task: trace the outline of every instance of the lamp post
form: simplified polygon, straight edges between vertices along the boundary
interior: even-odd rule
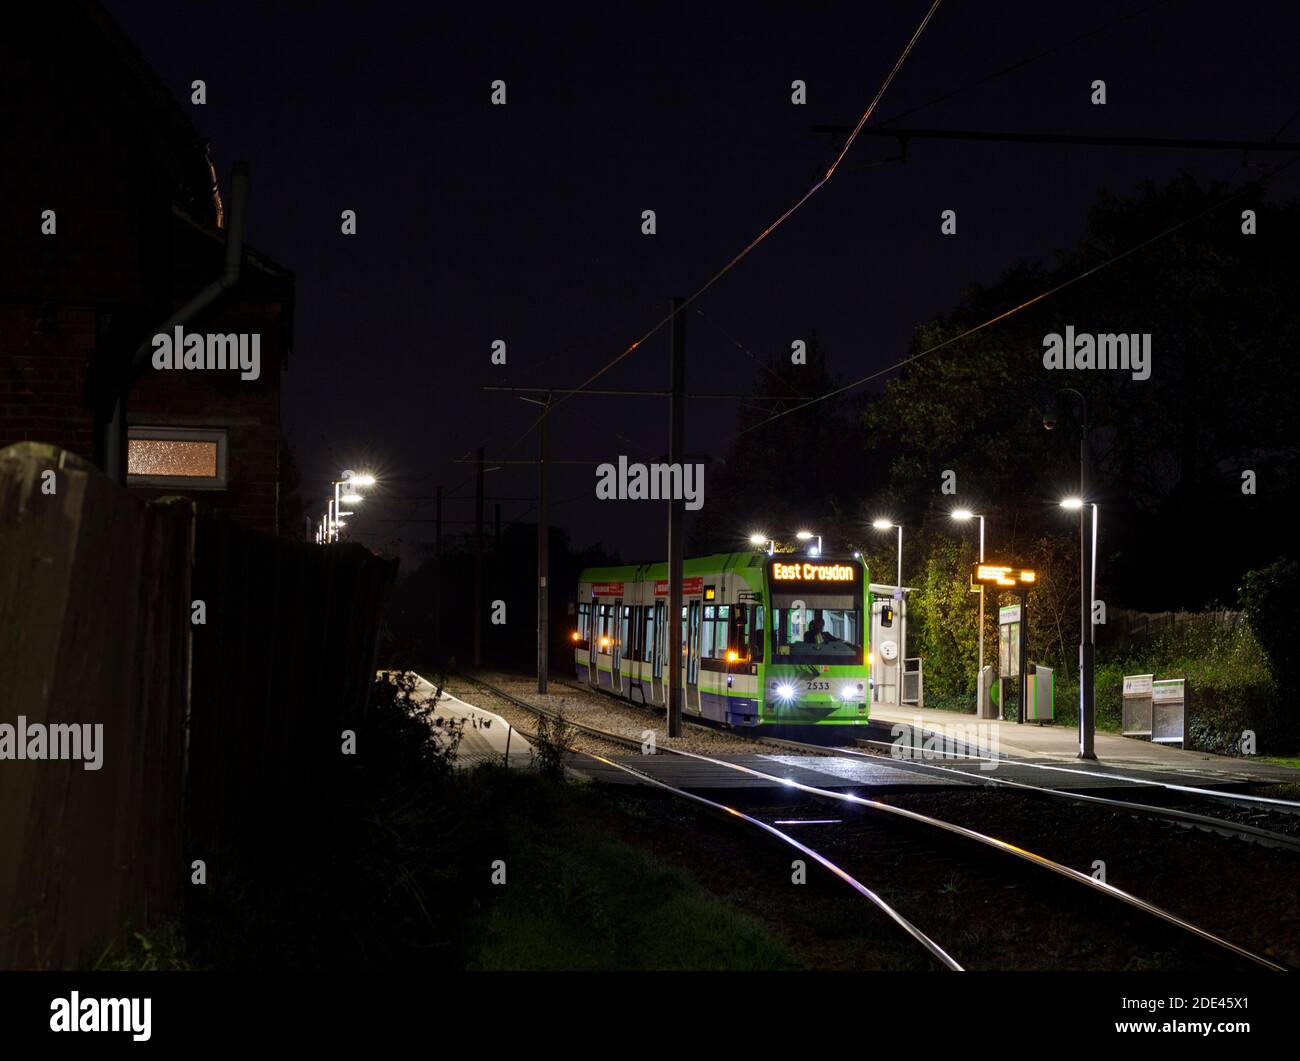
[[[796,538],[802,542],[810,542],[815,538],[817,543],[815,547],[809,546],[809,554],[815,556],[820,556],[822,552],[822,537],[806,530],[801,530],[796,533]]]
[[[351,511],[342,511],[342,504],[358,504],[365,498],[358,492],[359,488],[371,486],[375,484],[375,476],[368,474],[359,475],[351,470],[343,470],[340,479],[331,482],[334,495],[327,508],[327,518],[325,542],[335,542],[339,541],[339,529],[342,524],[342,517],[354,515]]]
[[[750,543],[757,547],[764,547],[768,556],[774,555],[775,544],[774,540],[769,538],[764,534],[760,532],[756,532],[749,537]]]
[[[898,532],[897,541],[897,576],[896,589],[900,595],[899,599],[901,600],[902,585],[902,547],[903,527],[887,519],[878,519],[873,521],[872,525],[874,529],[882,531],[896,528]]]
[[[1086,593],[1088,618],[1086,644],[1089,661],[1089,687],[1090,693],[1094,690],[1095,632],[1095,623],[1091,614],[1096,602],[1095,590],[1096,560],[1099,529],[1099,509],[1096,502],[1087,502],[1077,496],[1061,500],[1060,505],[1064,510],[1081,512],[1081,527],[1084,516],[1090,515],[1091,526],[1089,536],[1082,541],[1088,542],[1088,585],[1081,588],[1081,593]],[[1085,733],[1082,727],[1082,701],[1081,703],[1080,758],[1095,759],[1094,739],[1095,705],[1091,694],[1088,700],[1093,709],[1089,711],[1089,726]],[[1081,666],[1080,684],[1082,690],[1083,680]],[[1081,542],[1081,551],[1085,548]]]
[[[906,651],[906,636],[907,624],[904,608],[902,577],[903,537],[903,526],[895,523],[888,519],[882,518],[873,521],[872,528],[881,531],[897,529],[897,578],[895,590],[895,598],[900,604],[900,624],[897,699],[897,705],[902,706],[902,675],[905,669]]]
[[[977,680],[977,718],[989,717],[983,680],[985,619],[985,590],[981,583],[979,591],[978,644]],[[979,544],[978,561],[982,564],[985,560],[985,516],[966,509],[956,509],[951,514],[951,518],[962,523],[976,518],[979,523]]]
[[[1079,758],[1091,760],[1096,758],[1094,747],[1095,720],[1094,685],[1094,634],[1092,620],[1095,541],[1094,518],[1097,506],[1089,500],[1089,458],[1087,402],[1083,394],[1073,388],[1063,388],[1057,391],[1057,397],[1068,394],[1078,399],[1080,406],[1080,465],[1078,498],[1068,500],[1077,503],[1080,519],[1081,617],[1079,659]],[[1043,418],[1044,429],[1051,430],[1056,426],[1056,417],[1050,413]],[[1073,510],[1075,504],[1063,506]]]

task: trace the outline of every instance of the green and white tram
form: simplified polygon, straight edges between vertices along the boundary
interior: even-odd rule
[[[871,594],[867,568],[861,560],[747,552],[684,560],[682,593],[682,712],[732,726],[764,726],[805,732],[867,724],[872,697],[871,650],[868,640]],[[668,567],[666,563],[584,569],[579,578],[576,628],[571,634],[578,680],[636,701],[657,704],[666,703]]]

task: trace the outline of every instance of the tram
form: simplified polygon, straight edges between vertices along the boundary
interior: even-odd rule
[[[680,685],[683,713],[734,727],[762,727],[801,734],[867,724],[872,696],[872,654],[868,636],[872,597],[866,564],[861,559],[748,552],[716,555],[684,560],[682,585]],[[667,694],[668,564],[587,568],[579,576],[575,629],[571,633],[577,680],[637,702],[664,705]]]

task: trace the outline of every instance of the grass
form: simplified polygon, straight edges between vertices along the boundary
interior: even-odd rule
[[[182,925],[178,920],[171,920],[146,933],[137,931],[130,934],[129,938],[106,947],[101,951],[91,967],[95,971],[126,972],[187,971],[195,968],[189,956]]]
[[[768,921],[736,910],[734,904],[706,888],[690,871],[660,858],[637,842],[652,822],[637,806],[615,805],[593,785],[567,783],[524,771],[485,766],[428,784],[399,787],[404,799],[371,805],[367,814],[337,823],[353,861],[327,856],[318,873],[294,876],[284,861],[249,864],[214,881],[210,892],[187,904],[182,916],[147,932],[128,932],[93,956],[86,966],[101,971],[387,968],[429,972],[465,970],[777,970],[803,967]],[[506,884],[492,884],[493,863],[506,863]]]
[[[478,970],[763,970],[799,968],[799,963],[767,926],[741,913],[705,889],[690,874],[619,838],[607,824],[602,825],[590,786],[570,786],[543,816],[513,811],[507,861],[507,883],[496,887],[491,903],[475,928],[467,967]]]

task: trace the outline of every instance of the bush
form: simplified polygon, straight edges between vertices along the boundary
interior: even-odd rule
[[[1297,674],[1300,661],[1300,640],[1297,635],[1300,625],[1300,567],[1295,560],[1282,559],[1264,568],[1247,574],[1240,592],[1240,600],[1256,639],[1266,655],[1274,677],[1286,686]]]
[[[577,730],[560,714],[553,719],[545,715],[539,715],[533,756],[540,774],[547,779],[563,780],[565,775],[565,762],[568,754],[572,749]]]
[[[437,700],[415,701],[416,679],[408,673],[387,673],[375,678],[366,712],[356,727],[356,755],[342,756],[336,782],[311,796],[312,813],[279,833],[279,846],[201,853],[209,861],[211,885],[188,891],[184,936],[194,965],[223,969],[458,968],[463,962],[460,918],[443,915],[473,902],[478,880],[466,876],[504,842],[494,831],[494,814],[482,805],[494,798],[492,786],[476,785],[453,767],[458,739],[441,739],[429,722]]]

